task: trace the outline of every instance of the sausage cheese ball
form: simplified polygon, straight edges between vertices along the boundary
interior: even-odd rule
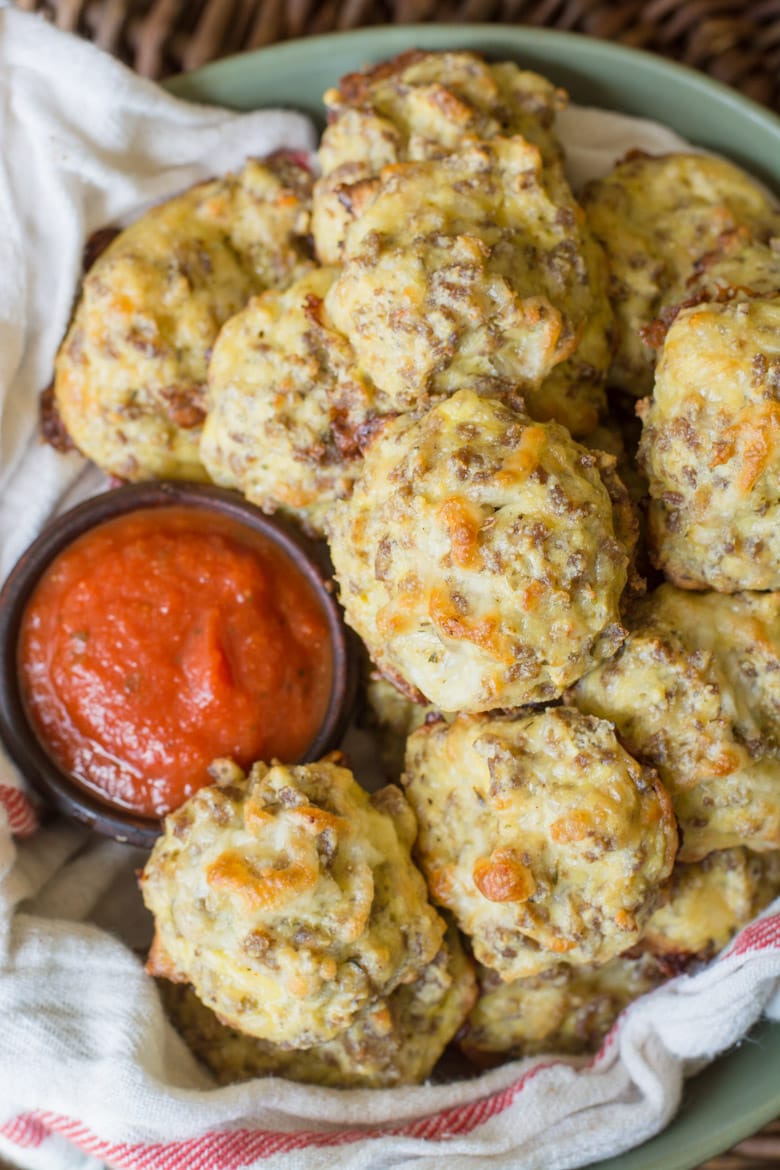
[[[409,51],[364,72],[349,74],[324,95],[329,119],[318,150],[322,176],[314,186],[312,225],[317,253],[323,264],[338,264],[348,223],[374,198],[382,168],[395,163],[443,157],[473,139],[520,135],[539,148],[546,163],[559,163],[560,148],[552,129],[556,112],[565,105],[566,95],[541,76],[508,63],[489,64],[474,53]]]
[[[780,849],[780,594],[694,594],[665,585],[635,606],[628,618],[629,636],[618,654],[579,681],[571,690],[570,699],[581,710],[612,721],[630,752],[656,767],[672,798],[682,831],[680,861],[699,861],[713,851],[743,846],[759,852]]]
[[[460,716],[452,723],[431,723],[415,731],[408,741],[403,782],[420,827],[415,849],[434,900],[450,910],[471,943],[476,959],[508,981],[550,970],[563,960],[572,964],[603,964],[637,943],[656,903],[661,885],[671,872],[677,846],[677,830],[670,799],[654,771],[639,764],[621,747],[610,724],[566,708],[551,708],[544,712],[512,717]]]
[[[459,1042],[465,1053],[478,1064],[545,1053],[576,1054],[595,1051],[619,1014],[629,1003],[667,980],[672,975],[710,958],[780,892],[780,853],[758,855],[739,849],[715,852],[699,863],[678,865],[673,872],[667,903],[651,915],[642,940],[643,953],[617,957],[601,967],[561,965],[543,974],[506,983],[487,967],[478,968],[480,994]]]
[[[163,982],[160,989],[170,1018],[196,1056],[210,1069],[219,1083],[224,1084],[270,1075],[334,1087],[384,1088],[425,1081],[477,998],[473,966],[464,954],[455,931],[450,931],[437,955],[412,983],[401,985],[387,997],[373,1000],[361,1009],[348,1029],[328,1042],[304,1049],[286,1049],[227,1027],[199,1001],[190,987]]]
[[[663,983],[672,972],[656,957],[646,954],[640,956],[616,958],[600,967],[589,965],[574,967],[563,964],[538,976],[503,982],[497,974],[487,968],[478,968],[479,998],[468,1018],[460,1044],[464,1052],[477,1064],[488,1065],[504,1059],[551,1053],[574,1055],[595,1052],[619,1015],[628,1004]]]
[[[706,254],[695,264],[693,274],[686,283],[686,298],[680,303],[684,308],[688,299],[699,302],[738,299],[770,294],[780,290],[780,225],[778,225],[778,237],[765,242],[754,239],[748,229],[744,227],[722,234],[712,252]],[[678,298],[673,292],[668,299],[674,302]],[[669,312],[674,312],[675,306],[672,302]]]
[[[218,336],[209,368],[208,409],[201,440],[201,459],[214,482],[238,489],[248,499],[270,513],[278,509],[303,521],[311,529],[322,532],[322,519],[336,499],[348,495],[360,464],[355,437],[369,416],[372,405],[371,389],[356,371],[348,342],[328,325],[322,302],[336,275],[333,269],[314,269],[284,291],[270,290],[250,301],[246,308],[228,321]]]
[[[711,853],[700,862],[676,865],[673,872],[665,903],[654,912],[646,927],[642,945],[657,954],[708,959],[728,944],[733,936],[780,893],[780,851],[756,855],[741,847]]]
[[[351,225],[345,243],[343,269],[325,301],[335,326],[350,340],[361,368],[387,397],[388,409],[410,410],[432,397],[468,387],[489,395],[519,390],[526,395],[530,415],[557,419],[577,432],[595,427],[604,398],[603,383],[611,349],[600,323],[610,315],[606,294],[606,272],[597,246],[589,236],[581,209],[543,169],[538,149],[519,138],[498,138],[474,143],[445,158],[398,164],[385,170],[374,200]],[[553,384],[548,398],[543,382],[559,364],[576,356],[581,342],[585,352]],[[587,332],[587,322],[595,316],[598,328]]]
[[[655,156],[634,151],[607,176],[588,185],[581,197],[592,230],[606,251],[611,271],[611,298],[619,329],[619,344],[610,372],[610,383],[639,398],[651,390],[655,357],[653,349],[643,341],[639,330],[650,325],[665,303],[686,299],[686,282],[694,275],[696,261],[717,248],[722,235],[741,227],[747,229],[751,238],[764,242],[780,233],[780,216],[765,193],[750,177],[728,161],[698,154],[678,153]]]
[[[709,588],[724,592],[780,588],[780,362],[780,297],[703,304],[680,311],[667,334],[660,356],[652,399],[644,403],[640,459],[649,480],[651,501],[648,520],[651,557],[672,583],[689,588]]]
[[[616,537],[612,502],[600,476],[598,458],[577,445],[559,425],[533,423],[511,404],[462,390],[422,415],[406,414],[386,423],[369,448],[352,497],[332,510],[331,551],[347,620],[360,635],[379,670],[419,701],[427,701],[443,711],[478,711],[555,699],[570,682],[616,651],[624,636],[617,609],[627,578],[628,550]]]
[[[347,1029],[365,1004],[417,978],[440,949],[445,924],[428,904],[424,881],[409,859],[415,821],[399,789],[387,789],[369,798],[347,769],[327,760],[301,766],[255,764],[247,777],[230,761],[216,762],[217,784],[202,789],[168,819],[142,875],[143,900],[155,916],[156,934],[148,966],[150,973],[192,984],[200,1000],[236,1029],[286,1047],[306,1047],[327,1041]]]
[[[269,287],[284,287],[309,266],[307,239],[311,179],[307,171],[288,156],[249,161],[240,173],[204,183],[150,210],[111,243],[86,275],[74,317],[57,358],[54,389],[56,408],[69,435],[80,451],[108,473],[130,480],[163,477],[206,479],[198,448],[204,414],[208,357],[221,325],[254,295]]]

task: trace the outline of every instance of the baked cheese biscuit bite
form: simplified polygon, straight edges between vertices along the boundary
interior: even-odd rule
[[[416,700],[429,702],[442,711],[482,711],[554,699],[574,680],[616,651],[624,636],[618,609],[628,576],[630,532],[621,506],[613,507],[597,455],[581,448],[560,425],[534,423],[515,405],[462,390],[425,413],[403,415],[386,422],[369,447],[352,496],[334,507],[330,519],[330,546],[347,620],[361,637],[378,669]]]
[[[255,764],[247,776],[231,761],[215,762],[216,785],[204,788],[166,819],[164,835],[158,839],[140,880],[144,901],[155,917],[156,934],[147,966],[149,973],[192,984],[199,999],[228,1025],[283,1047],[306,1047],[327,1042],[351,1026],[362,1008],[418,977],[439,951],[446,925],[428,903],[424,881],[410,859],[415,820],[399,789],[387,788],[371,797],[359,787],[349,770],[329,760],[297,766]]]
[[[780,588],[780,401],[780,294],[771,297],[703,304],[681,310],[668,331],[660,355],[652,398],[642,404],[643,432],[638,456],[648,478],[651,500],[648,518],[650,555],[669,580],[681,587],[729,592]]]
[[[444,1049],[461,1027],[476,998],[476,983],[472,964],[465,955],[454,930],[449,930],[440,951],[412,983],[403,984],[386,997],[373,1000],[359,1011],[349,1028],[328,1042],[304,1049],[286,1049],[225,1026],[216,1015],[201,1003],[190,987],[161,980],[161,992],[169,1017],[195,1055],[208,1067],[221,1085],[268,1075],[334,1087],[386,1088],[423,1082],[432,1072]]]
[[[780,291],[780,223],[775,237],[765,242],[752,236],[749,230],[743,227],[724,233],[719,239],[715,248],[697,261],[684,289],[673,290],[665,299],[671,303],[671,313],[675,308],[675,302],[680,301],[682,307],[686,307],[689,300],[695,303],[705,301],[744,300],[754,296],[765,296]],[[649,332],[652,340],[652,326]]]
[[[562,964],[538,976],[503,982],[495,972],[483,967],[478,968],[479,998],[468,1018],[459,1044],[469,1058],[482,1067],[508,1059],[543,1054],[575,1055],[595,1052],[619,1015],[631,1002],[663,983],[675,971],[650,953],[635,957],[618,957],[599,967],[589,965],[574,967]]]
[[[467,387],[486,394],[524,393],[531,417],[554,418],[576,432],[594,428],[604,401],[603,384],[610,355],[609,341],[602,325],[610,313],[599,254],[570,191],[543,169],[539,150],[520,137],[474,141],[442,159],[403,163],[385,169],[374,199],[348,228],[342,272],[325,299],[333,323],[351,342],[359,365],[386,397],[389,410],[410,410],[432,398]],[[569,368],[545,391],[544,381],[564,361]]]
[[[350,344],[330,326],[322,302],[336,275],[333,269],[313,269],[284,290],[270,290],[257,297],[222,327],[209,364],[207,412],[200,444],[201,460],[214,482],[236,489],[267,512],[283,511],[319,534],[333,501],[348,495],[361,463],[357,437],[373,411],[373,390],[356,369]]]
[[[693,956],[706,961],[727,945],[734,935],[772,901],[780,891],[780,851],[756,855],[741,847],[711,853],[700,862],[676,865],[666,895],[667,901],[654,912],[647,925],[642,942],[643,947],[657,954],[681,957]]]
[[[339,264],[347,226],[374,197],[382,168],[400,162],[440,158],[472,140],[519,135],[538,147],[546,164],[560,164],[561,151],[553,129],[555,114],[566,104],[567,95],[543,77],[508,62],[489,64],[475,53],[410,51],[362,72],[347,75],[323,96],[329,118],[318,153],[322,176],[314,187],[312,227],[317,253],[323,264]]]
[[[611,299],[618,326],[618,346],[608,379],[615,386],[639,398],[651,390],[656,353],[642,338],[642,328],[649,326],[664,305],[685,299],[686,282],[695,274],[696,261],[717,247],[722,235],[739,228],[747,229],[751,238],[764,242],[780,233],[780,215],[763,189],[740,169],[725,160],[700,154],[682,152],[656,156],[633,152],[608,175],[589,184],[581,195],[591,229],[606,252],[611,272]]]
[[[694,594],[665,585],[634,605],[627,618],[629,636],[617,655],[578,681],[568,697],[580,710],[612,721],[629,751],[656,767],[672,798],[682,833],[679,860],[695,863],[714,851],[744,846],[758,852],[780,849],[780,594]]]
[[[55,406],[70,437],[81,452],[108,473],[130,481],[162,477],[207,479],[199,454],[199,441],[205,412],[208,357],[221,325],[254,295],[269,287],[284,287],[312,265],[308,241],[311,176],[289,155],[279,154],[262,161],[250,160],[240,173],[202,183],[150,210],[112,241],[85,276],[74,317],[56,359],[54,389]]]
[[[572,964],[604,964],[637,943],[657,901],[662,884],[670,875],[677,848],[677,828],[669,797],[654,770],[641,765],[620,746],[611,724],[566,708],[550,708],[543,712],[514,716],[460,716],[452,723],[431,723],[415,731],[408,740],[403,784],[419,823],[416,853],[434,900],[449,910],[470,942],[476,959],[508,981],[539,974],[565,961]]]

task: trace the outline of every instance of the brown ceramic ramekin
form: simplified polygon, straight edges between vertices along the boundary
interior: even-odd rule
[[[334,597],[326,552],[275,518],[269,517],[234,492],[208,485],[166,481],[127,485],[108,490],[87,500],[51,522],[21,557],[0,592],[0,737],[21,772],[52,808],[118,840],[150,847],[160,832],[160,819],[136,814],[92,794],[59,766],[38,736],[26,708],[19,677],[17,652],[20,626],[29,598],[43,572],[72,542],[96,526],[130,512],[175,505],[203,509],[225,516],[271,541],[309,583],[323,608],[332,648],[332,685],[325,715],[316,734],[298,762],[317,759],[338,745],[348,724],[354,700],[357,674],[354,638],[343,622],[340,608]]]

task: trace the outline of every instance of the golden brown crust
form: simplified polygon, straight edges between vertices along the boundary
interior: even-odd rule
[[[780,237],[771,237],[766,241],[755,237],[748,227],[742,226],[721,234],[713,250],[700,257],[694,266],[694,271],[686,283],[686,297],[717,302],[739,298],[746,299],[755,296],[764,296],[780,289]],[[780,234],[780,221],[775,228]]]
[[[310,178],[285,156],[186,193],[116,240],[97,261],[58,360],[58,399],[44,413],[55,439],[60,400],[81,448],[114,475],[210,477],[332,539],[344,604],[381,671],[367,685],[374,731],[381,727],[422,825],[416,850],[433,898],[456,915],[483,967],[476,1007],[473,967],[434,910],[411,859],[417,817],[398,786],[367,796],[333,759],[299,768],[260,764],[247,777],[229,761],[215,762],[215,784],[173,817],[141,880],[157,925],[146,971],[169,982],[164,995],[184,1038],[222,1084],[266,1074],[331,1086],[387,1087],[421,1082],[465,1020],[463,1048],[475,1061],[595,1049],[623,1006],[676,971],[709,958],[780,889],[780,597],[774,487],[780,448],[780,256],[777,213],[737,168],[698,156],[632,157],[588,193],[589,213],[609,256],[619,335],[615,331],[606,256],[567,185],[552,122],[563,95],[542,78],[465,53],[411,52],[345,79],[326,95],[330,115],[310,214]],[[658,566],[684,587],[778,589],[770,595],[688,598],[670,588],[637,606],[637,510],[647,486],[615,434],[593,434],[588,453],[564,432],[589,436],[606,414],[605,372],[629,394],[647,390],[657,350],[663,349],[655,400],[642,402],[644,465],[653,483],[652,533]],[[311,227],[321,263],[317,269],[307,247]]]
[[[553,699],[575,678],[614,652],[622,638],[618,606],[627,576],[628,553],[617,534],[613,507],[599,473],[598,458],[573,442],[560,425],[535,423],[509,404],[462,390],[422,415],[403,415],[388,423],[368,451],[352,497],[332,510],[330,534],[331,550],[347,619],[360,635],[379,670],[393,681],[398,677],[442,711],[479,711]]]
[[[314,188],[312,223],[317,253],[323,264],[347,263],[341,329],[356,310],[367,319],[368,341],[358,328],[350,336],[366,369],[397,406],[407,409],[425,393],[447,392],[456,386],[481,384],[492,392],[519,381],[532,418],[560,421],[578,436],[593,429],[605,407],[604,384],[614,342],[604,254],[585,226],[563,173],[562,152],[553,130],[554,116],[567,97],[544,79],[508,63],[489,64],[473,53],[413,52],[346,78],[325,96],[330,118],[318,152],[323,173]],[[375,367],[370,336],[376,325],[392,338],[394,353],[381,377]],[[386,305],[372,303],[391,279],[394,267],[401,273],[403,297]],[[354,271],[378,245],[380,269],[375,282]],[[414,377],[405,389],[397,378],[399,358]],[[355,243],[364,217],[368,242]],[[463,355],[446,353],[454,338]],[[445,192],[450,187],[455,195],[456,215]]]
[[[780,291],[780,238],[774,237],[765,242],[755,238],[749,229],[743,226],[723,233],[718,239],[715,248],[698,259],[684,287],[676,286],[668,292],[662,301],[658,317],[639,330],[645,344],[657,350],[661,349],[669,329],[679,313],[685,309],[708,303],[724,303],[768,296]]]
[[[42,439],[60,453],[66,454],[77,449],[66,429],[58,410],[54,395],[54,384],[53,382],[39,394],[39,417],[40,431]]]
[[[455,931],[449,930],[441,950],[413,981],[402,985],[386,997],[374,999],[361,1009],[348,1029],[327,1043],[304,1049],[286,1049],[227,1027],[198,1000],[191,988],[165,983],[160,988],[168,1015],[196,1056],[207,1066],[221,1085],[261,1076],[280,1076],[293,1080],[336,1087],[386,1088],[422,1082],[429,1076],[447,1044],[459,1030],[477,995],[472,965],[463,952]]]
[[[360,467],[359,443],[373,412],[373,389],[356,368],[349,343],[333,329],[324,311],[323,300],[337,274],[331,269],[313,269],[284,290],[269,290],[253,300],[221,328],[209,365],[208,409],[200,445],[201,458],[212,479],[222,486],[238,488],[245,497],[268,512],[282,511],[319,534],[323,531],[324,519],[336,499],[347,497]]]
[[[310,177],[302,167],[283,157],[273,156],[264,163],[250,160],[240,173],[204,183],[152,209],[108,244],[85,277],[78,306],[56,361],[55,398],[64,425],[78,448],[106,472],[130,480],[159,477],[207,479],[197,448],[204,416],[208,356],[221,324],[263,288],[284,286],[310,265],[307,242]]]
[[[744,594],[689,593],[665,584],[634,607],[627,617],[629,636],[615,658],[595,669],[572,688],[569,698],[579,709],[612,721],[630,752],[654,765],[671,794],[682,831],[680,861],[698,861],[713,851],[743,846],[759,852],[780,849],[780,763],[776,751],[780,738],[780,593]]]
[[[704,304],[681,311],[667,333],[661,352],[652,399],[644,404],[640,460],[650,482],[649,541],[654,562],[672,582],[686,588],[711,588],[724,592],[780,588],[780,406],[776,400],[780,383],[780,295],[772,297]]]
[[[606,327],[610,314],[603,263],[563,177],[543,169],[538,149],[520,138],[475,142],[441,159],[396,164],[383,170],[375,198],[350,227],[345,243],[343,271],[326,298],[333,324],[351,341],[359,364],[386,398],[386,409],[410,410],[432,396],[447,394],[466,386],[487,394],[525,393],[530,413],[544,419],[553,417],[576,432],[593,428],[604,403],[603,382],[610,351]],[[565,372],[557,368],[569,358]]]
[[[396,824],[391,814],[405,804],[401,792],[369,798],[346,769],[330,761],[294,766],[256,764],[248,776],[227,760],[214,769],[219,783],[201,790],[169,818],[142,874],[141,885],[145,903],[155,916],[157,935],[149,970],[193,984],[200,999],[227,1024],[284,1047],[306,1047],[332,1039],[348,1028],[365,1005],[417,977],[439,949],[445,925],[427,903],[424,882],[408,857],[413,835],[412,813],[405,807]]]
[[[622,1010],[639,997],[663,983],[673,972],[661,961],[649,954],[634,958],[618,957],[600,967],[559,965],[539,976],[519,979],[507,984],[488,968],[478,967],[479,999],[468,1019],[459,1043],[468,1057],[483,1067],[505,1059],[552,1053],[572,1055],[595,1052]]]
[[[107,226],[93,232],[88,238],[84,246],[82,257],[82,273],[86,274],[93,266],[106,249],[120,233],[120,228]]]
[[[175,964],[170,957],[166,950],[159,931],[156,928],[145,965],[145,971],[153,977],[165,979],[174,982],[180,982],[182,977]]]
[[[661,887],[671,871],[677,847],[677,828],[669,797],[654,771],[641,767],[619,744],[610,724],[562,707],[524,716],[460,716],[452,723],[432,723],[416,730],[408,740],[403,783],[419,822],[416,852],[434,899],[451,911],[471,943],[476,958],[508,981],[554,968],[563,957],[571,964],[604,963],[636,943],[654,907]]]
[[[659,955],[693,956],[706,961],[728,944],[734,935],[775,898],[780,890],[780,851],[756,855],[741,847],[711,853],[700,862],[676,865],[663,904],[654,912],[645,930],[641,946]]]
[[[780,234],[780,216],[767,196],[751,178],[728,161],[700,154],[680,153],[653,156],[634,151],[607,176],[589,184],[581,196],[593,233],[605,250],[611,272],[611,300],[619,328],[618,347],[609,372],[610,383],[639,398],[651,390],[656,353],[642,340],[641,329],[649,325],[666,305],[679,303],[689,294],[688,283],[707,254],[720,247],[725,233],[744,227],[752,239],[764,243],[772,236]]]
[[[362,72],[349,74],[324,95],[329,120],[318,150],[322,176],[315,186],[313,206],[313,234],[321,263],[339,264],[344,237],[349,225],[375,197],[381,168],[401,162],[440,158],[475,139],[519,135],[540,148],[546,163],[560,163],[560,148],[552,129],[556,112],[565,105],[566,95],[541,76],[519,69],[512,63],[487,64],[478,54],[463,52],[432,52],[410,51]]]

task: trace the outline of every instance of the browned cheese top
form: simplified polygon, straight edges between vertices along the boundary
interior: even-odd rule
[[[568,685],[618,648],[623,636],[618,607],[627,578],[628,552],[615,530],[622,527],[602,478],[598,458],[578,445],[559,425],[534,423],[513,405],[463,390],[421,415],[407,414],[387,423],[371,445],[351,499],[334,507],[330,521],[330,545],[347,619],[360,635],[381,672],[443,711],[479,711],[553,699]]]
[[[516,716],[460,716],[452,723],[431,723],[417,730],[408,740],[403,784],[420,824],[416,850],[434,899],[451,911],[470,941],[476,958],[508,981],[554,968],[562,961],[574,964],[605,963],[637,943],[672,867],[677,848],[677,828],[669,797],[654,771],[639,764],[620,746],[611,724],[566,708],[551,708],[543,712]]]

